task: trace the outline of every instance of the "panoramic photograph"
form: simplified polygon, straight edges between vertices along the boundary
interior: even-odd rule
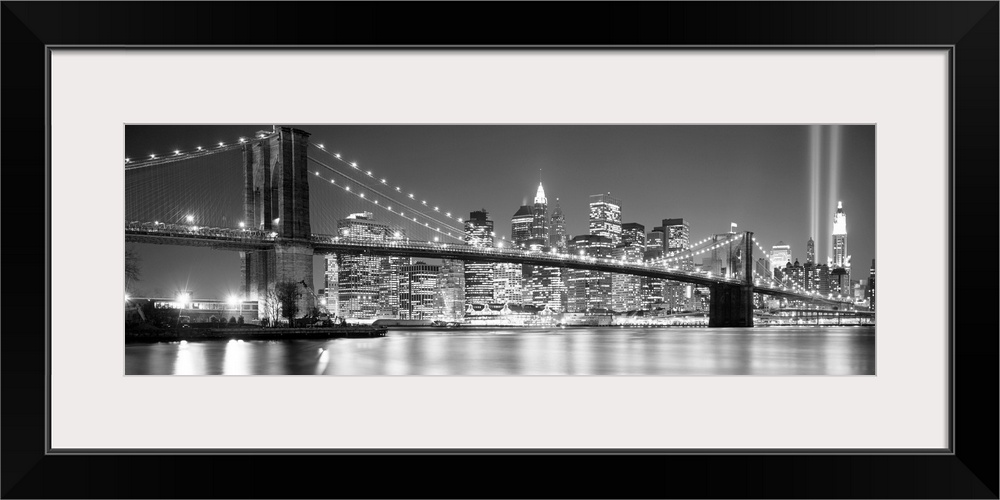
[[[124,375],[382,375],[523,376],[562,375],[729,376],[876,375],[876,125],[830,124],[764,125],[124,125]]]

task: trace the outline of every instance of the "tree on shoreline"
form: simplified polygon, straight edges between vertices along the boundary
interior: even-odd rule
[[[299,287],[299,283],[291,281],[284,281],[276,284],[275,289],[276,297],[280,305],[282,317],[286,318],[290,326],[294,325],[294,319],[299,311],[298,304],[298,300],[303,294]]]
[[[130,289],[133,283],[141,280],[140,260],[141,260],[138,254],[134,249],[126,248],[125,253],[125,272],[126,290]]]

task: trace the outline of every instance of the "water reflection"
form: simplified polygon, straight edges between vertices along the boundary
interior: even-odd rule
[[[319,341],[218,341],[146,344],[131,344],[125,347],[125,370],[127,375],[205,375],[209,374],[244,375],[319,374],[332,375],[814,375],[874,375],[876,365],[874,328],[799,328],[722,329],[686,328],[643,329],[613,328],[514,330],[430,330],[390,331],[386,338]]]

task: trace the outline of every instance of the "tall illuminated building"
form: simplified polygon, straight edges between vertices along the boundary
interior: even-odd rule
[[[435,315],[439,318],[446,321],[460,321],[464,318],[465,304],[465,283],[464,264],[461,260],[443,259],[439,268],[439,272],[435,294]]]
[[[811,236],[807,242],[806,259],[806,263],[817,263],[816,259],[815,248],[815,242]]]
[[[770,258],[771,266],[771,270],[784,270],[787,264],[791,263],[792,257],[790,245],[784,244],[781,240],[779,243],[772,246]]]
[[[380,296],[385,278],[384,266],[386,258],[372,255],[346,254],[334,254],[327,257],[327,273],[328,305],[330,292],[337,294],[334,303],[337,315],[355,319],[374,319],[380,314]],[[373,220],[371,211],[352,214],[338,221],[338,235],[354,240],[373,241],[387,241],[394,236],[387,225]],[[336,273],[336,285],[333,285],[332,273]]]
[[[611,309],[617,312],[632,311],[641,309],[643,305],[643,282],[642,277],[629,274],[613,273],[611,277]],[[644,245],[637,244],[622,244],[612,250],[610,254],[615,260],[641,261],[644,253]],[[644,233],[640,225],[638,234],[644,238]]]
[[[379,290],[378,311],[377,316],[381,318],[398,318],[400,314],[400,291],[401,267],[411,264],[411,258],[407,257],[391,256],[381,257],[381,268],[382,274],[379,285]]]
[[[666,253],[671,253],[686,250],[690,247],[690,224],[683,218],[662,219],[662,226],[664,233],[664,249]]]
[[[665,248],[664,239],[665,234],[662,227],[654,227],[646,236],[646,258],[649,259],[658,258],[662,256]]]
[[[868,306],[870,311],[876,311],[876,291],[875,268],[875,259],[872,260],[866,293],[866,297],[868,301]]]
[[[832,267],[839,268],[845,268],[849,266],[849,261],[847,231],[847,224],[846,215],[843,210],[842,202],[838,201],[838,209],[834,217],[833,234],[832,232],[833,242]]]
[[[610,309],[612,300],[612,273],[583,269],[566,269],[567,307],[567,312],[590,312],[600,309]],[[600,235],[580,235],[572,239],[569,244],[570,254],[597,257],[604,257],[609,255],[614,246],[610,238]]]
[[[559,198],[556,198],[556,203],[550,219],[550,227],[549,246],[559,249],[559,251],[565,250],[568,240],[565,225],[565,217],[561,209],[559,202]]]
[[[526,247],[529,241],[532,237],[531,233],[534,217],[532,207],[527,205],[522,205],[514,215],[511,220],[511,240],[513,245],[519,248]]]
[[[465,261],[465,304],[483,304],[492,302],[494,298],[493,281],[493,266],[490,262],[472,261]],[[479,211],[473,211],[465,222],[465,240],[467,245],[488,248],[494,246],[494,227],[487,211],[483,209]]]
[[[616,246],[621,243],[622,220],[622,205],[621,201],[611,196],[610,192],[605,194],[596,194],[590,196],[589,210],[589,234],[597,236],[602,236],[608,238],[611,242],[612,247]]]
[[[540,183],[536,192],[532,214],[532,221],[530,229],[531,238],[537,240],[543,240],[543,246],[547,246],[549,241],[549,224],[547,206],[547,201],[542,184]]]
[[[528,275],[525,277],[524,302],[540,308],[546,307],[558,312],[566,311],[567,301],[567,287],[568,269],[550,266],[525,266]]]

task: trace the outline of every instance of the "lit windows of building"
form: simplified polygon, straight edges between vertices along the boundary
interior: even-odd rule
[[[875,294],[876,290],[875,271],[875,259],[872,260],[866,293],[868,304],[868,308],[871,312],[876,310],[876,299]]]
[[[685,219],[681,218],[662,219],[662,229],[664,233],[664,239],[663,243],[665,252],[669,253],[687,250],[690,246],[690,225]]]
[[[771,269],[784,269],[792,260],[792,255],[790,245],[785,244],[779,240],[779,243],[772,246],[770,257]]]
[[[515,247],[527,247],[527,241],[531,239],[531,230],[534,219],[533,210],[531,206],[526,205],[522,205],[514,215],[511,220],[512,229],[511,230],[511,241]]]
[[[550,221],[550,229],[549,246],[562,250],[566,248],[568,241],[565,225],[565,217],[559,204],[559,198],[556,198],[556,205],[552,213]]]
[[[589,231],[591,235],[607,237],[612,242],[612,247],[621,243],[622,219],[622,205],[621,201],[611,196],[610,192],[605,194],[596,194],[590,196],[589,210]]]
[[[435,300],[441,266],[429,265],[423,262],[418,262],[414,264],[400,266],[400,282],[399,289],[400,319],[427,319],[436,318]]]
[[[465,299],[466,305],[473,304],[484,304],[494,301],[493,276],[493,264],[488,262],[474,261],[465,261]],[[465,240],[468,245],[479,247],[494,247],[494,240],[493,221],[489,219],[487,210],[483,210],[471,212],[469,218],[465,223]]]
[[[622,238],[621,245],[641,247],[644,251],[646,244],[646,237],[644,225],[633,222],[631,223],[622,224]]]

